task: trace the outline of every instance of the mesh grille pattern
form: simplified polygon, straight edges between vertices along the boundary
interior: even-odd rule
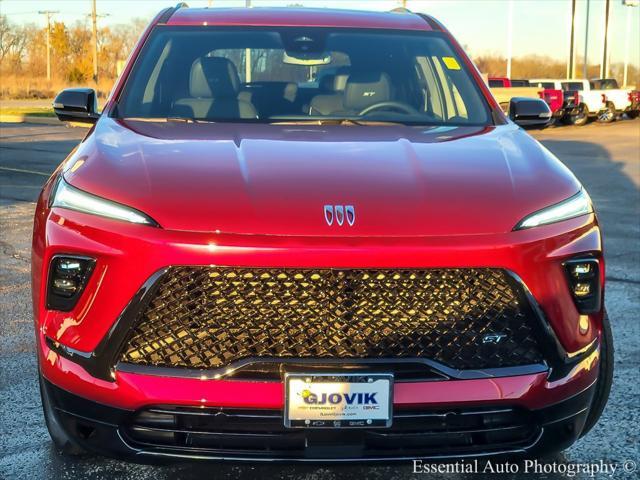
[[[529,321],[504,271],[496,269],[363,270],[328,270],[269,269],[203,267],[172,267],[159,281],[159,286],[147,307],[141,312],[121,356],[121,361],[145,365],[205,369],[220,368],[243,358],[396,358],[419,357],[431,359],[457,369],[475,369],[534,364],[543,361]],[[498,343],[484,342],[487,334],[503,335]]]

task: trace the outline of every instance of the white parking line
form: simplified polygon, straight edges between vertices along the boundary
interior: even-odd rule
[[[48,177],[51,175],[48,173],[30,170],[17,168],[5,167],[0,166],[0,170],[15,172],[22,173],[37,175]]]

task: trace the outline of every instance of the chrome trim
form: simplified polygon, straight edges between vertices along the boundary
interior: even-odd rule
[[[355,209],[353,205],[346,205],[345,207],[346,219],[349,226],[353,226],[355,222]]]
[[[355,207],[352,205],[332,205],[326,204],[323,208],[325,220],[328,225],[331,226],[335,223],[339,226],[343,226],[345,223],[349,226],[354,226],[356,217],[355,212]]]

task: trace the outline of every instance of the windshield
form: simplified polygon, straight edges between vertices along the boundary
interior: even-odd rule
[[[540,88],[549,89],[554,89],[555,87],[554,82],[534,82],[533,86]]]
[[[336,121],[343,120],[445,125],[487,125],[490,121],[489,108],[478,87],[446,39],[438,33],[424,32],[417,33],[319,28],[242,28],[170,27],[162,26],[156,28],[141,53],[119,99],[115,115],[122,118],[167,119],[183,119],[196,121],[277,123],[282,122]]]
[[[619,89],[616,79],[602,79],[600,80],[591,81],[590,84],[592,89],[609,90]]]
[[[577,90],[579,91],[583,90],[584,86],[582,82],[563,82],[561,83],[563,90],[568,91],[573,91]]]

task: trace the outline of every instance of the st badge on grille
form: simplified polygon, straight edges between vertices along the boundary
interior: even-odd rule
[[[355,222],[355,209],[353,205],[324,205],[324,214],[326,222],[330,227],[335,223],[339,226],[343,226],[346,219],[346,225],[353,226]]]

